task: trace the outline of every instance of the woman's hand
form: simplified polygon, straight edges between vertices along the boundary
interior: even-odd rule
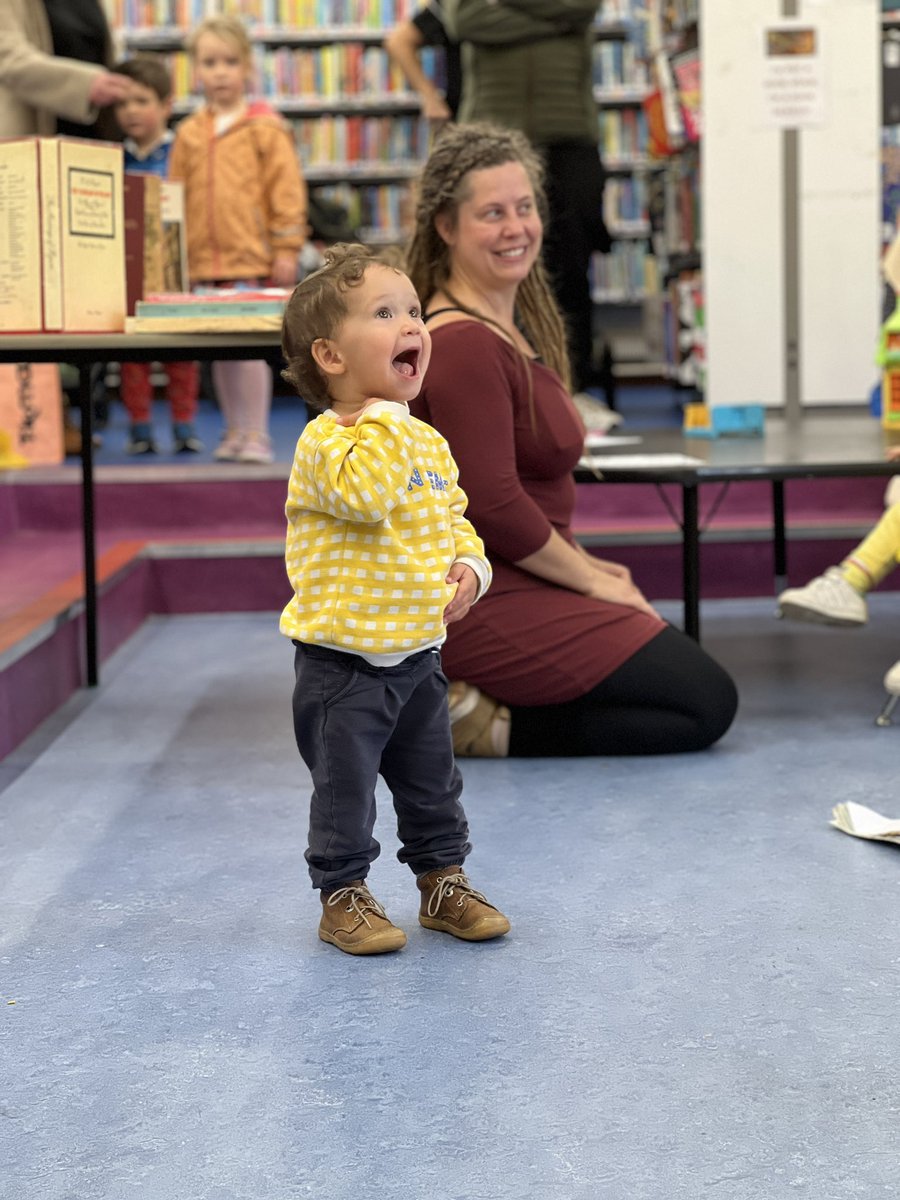
[[[598,570],[631,583],[632,579],[630,570],[624,565],[597,558],[584,550],[585,555],[591,566]]]
[[[593,598],[607,602],[629,606],[661,619],[660,615],[647,600],[632,581],[626,568],[622,568],[624,575],[617,574],[601,569],[594,572],[594,583],[585,594]]]
[[[518,561],[516,565],[529,573],[594,599],[630,606],[662,619],[634,584],[629,569],[619,564],[593,557],[581,545],[567,541],[552,529],[549,538],[541,549]]]
[[[895,460],[900,458],[900,445],[896,445],[887,448],[886,453],[887,460]]]
[[[443,614],[444,623],[448,624],[461,619],[466,616],[476,597],[478,588],[478,580],[476,574],[471,567],[464,563],[454,562],[448,572],[446,579],[447,584],[457,584],[457,591],[446,607]]]

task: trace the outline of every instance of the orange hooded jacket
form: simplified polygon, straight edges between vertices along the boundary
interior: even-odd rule
[[[307,195],[292,135],[287,123],[265,103],[255,101],[221,134],[215,132],[215,117],[205,106],[178,124],[169,166],[169,178],[184,181],[189,273],[192,283],[247,279],[265,279],[270,275],[275,255],[282,251],[298,253],[307,236]]]

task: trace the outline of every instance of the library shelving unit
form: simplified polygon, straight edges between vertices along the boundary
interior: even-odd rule
[[[232,12],[246,20],[254,50],[254,93],[266,99],[292,123],[307,184],[321,196],[341,205],[361,240],[377,244],[403,241],[411,218],[410,185],[429,149],[430,128],[420,114],[419,102],[381,46],[388,29],[417,10],[420,0],[108,0],[109,16],[121,52],[162,55],[173,77],[176,120],[198,103],[184,41],[191,28],[209,13]],[[604,216],[615,241],[611,254],[594,256],[592,287],[596,302],[605,308],[633,309],[659,289],[649,213],[652,177],[658,168],[648,157],[644,104],[651,85],[645,42],[643,0],[605,0],[596,21],[593,64],[594,90],[598,108],[598,140],[608,175]],[[441,50],[425,49],[421,52],[426,72],[440,84],[444,68]]]
[[[655,283],[645,306],[646,338],[663,364],[660,373],[692,393],[702,391],[704,362],[704,316],[701,251],[700,158],[701,116],[700,103],[699,0],[649,0],[645,7],[645,51],[651,70],[647,149],[655,168],[650,177],[648,204]]]

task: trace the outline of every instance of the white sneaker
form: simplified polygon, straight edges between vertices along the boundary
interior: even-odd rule
[[[815,578],[803,587],[786,589],[778,598],[778,615],[785,618],[837,626],[859,626],[867,623],[868,616],[866,600],[845,579],[839,567],[831,567],[821,576]]]
[[[247,433],[237,456],[237,461],[244,463],[269,464],[274,461],[274,454],[271,443],[271,439],[267,435],[258,433]]]
[[[623,420],[622,416],[608,407],[603,401],[586,392],[577,392],[572,397],[575,406],[584,423],[586,433],[604,433],[622,424]]]
[[[213,450],[212,457],[218,461],[238,461],[246,436],[243,431],[230,431],[226,430],[217,447]]]
[[[900,696],[900,660],[889,669],[884,678],[884,687],[892,696]]]

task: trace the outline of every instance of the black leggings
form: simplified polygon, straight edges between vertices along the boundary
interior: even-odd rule
[[[671,754],[706,749],[726,732],[735,716],[738,699],[735,685],[728,673],[687,636],[668,626],[614,672],[585,695],[561,704],[511,708],[510,757],[551,757]]]

